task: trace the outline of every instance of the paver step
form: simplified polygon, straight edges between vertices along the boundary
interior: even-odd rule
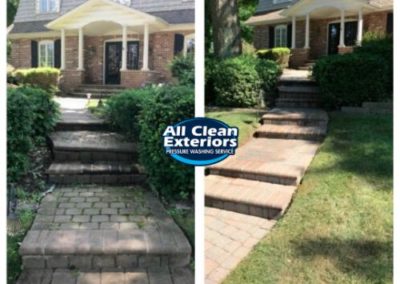
[[[31,229],[27,234],[20,248],[24,268],[31,269],[60,269],[74,268],[79,270],[156,268],[154,269],[185,267],[189,264],[191,253],[191,246],[181,230],[166,212],[162,205],[152,193],[139,187],[106,187],[65,187],[57,189],[43,199]]]
[[[212,175],[208,175],[205,181],[205,198],[206,206],[215,207],[221,209],[237,212],[243,214],[251,215],[271,219],[275,219],[281,216],[290,203],[293,194],[296,189],[296,186],[287,186],[237,178],[231,178]]]
[[[296,69],[300,70],[312,70],[314,65],[310,65],[306,64],[305,66],[301,66]]]
[[[86,163],[101,161],[135,161],[137,158],[137,151],[136,144],[131,142],[125,141],[121,135],[111,132],[89,131],[57,131],[50,135],[53,145],[53,152],[55,161],[65,162],[72,161],[78,161]]]
[[[319,93],[319,88],[316,86],[298,85],[282,85],[278,86],[279,93]]]
[[[16,284],[38,283],[39,284],[61,284],[65,283],[72,284],[113,284],[117,283],[122,284],[130,284],[134,283],[147,284],[159,283],[166,284],[194,284],[194,276],[190,268],[185,267],[185,268],[162,269],[154,270],[140,270],[104,271],[77,271],[73,269],[34,269],[24,270]]]
[[[146,175],[143,168],[138,164],[107,162],[94,163],[90,164],[78,163],[52,163],[47,172],[49,178],[49,182],[57,184],[101,184],[116,185],[139,184],[143,184],[146,180]]]
[[[319,143],[314,141],[283,139],[253,139],[237,150],[236,155],[208,168],[210,174],[237,178],[254,180],[285,185],[298,185],[304,173],[319,147]]]
[[[85,109],[63,109],[61,116],[61,120],[57,123],[55,131],[104,131],[108,129],[106,122],[102,119],[96,117],[87,110]]]
[[[315,109],[288,108],[287,108],[276,108],[263,115],[262,120],[263,124],[289,125],[315,126],[326,126],[328,121],[328,116],[326,112],[321,110]]]
[[[305,99],[296,99],[290,98],[292,99],[286,99],[278,98],[275,104],[277,108],[317,108],[320,106],[320,102],[319,100]]]
[[[91,88],[94,89],[98,88],[103,89],[120,90],[123,90],[127,88],[125,87],[120,85],[116,85],[104,84],[106,85],[98,84],[83,84],[78,87],[79,88],[83,88],[87,89]]]
[[[79,98],[87,98],[87,94],[90,93],[92,99],[99,99],[108,98],[118,93],[110,92],[93,92],[89,91],[87,92],[71,92],[67,94],[68,97]]]
[[[289,139],[293,139],[310,140],[321,141],[325,137],[327,130],[326,126],[312,126],[290,125],[275,125],[267,124],[259,127],[255,132],[254,136],[260,138],[268,138]]]

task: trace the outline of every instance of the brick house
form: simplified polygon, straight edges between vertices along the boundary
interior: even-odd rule
[[[258,49],[277,47],[290,47],[292,52],[290,66],[296,68],[302,66],[312,59],[331,54],[351,52],[355,46],[360,45],[365,32],[393,33],[393,0],[266,0],[260,0],[254,16],[249,19],[246,23],[254,27],[254,45]]]
[[[167,81],[172,77],[167,67],[175,55],[188,52],[194,48],[194,0],[35,0],[21,0],[19,6],[14,23],[9,29],[8,37],[12,44],[12,50],[9,63],[16,68],[25,68],[49,66],[59,68],[61,72],[60,88],[67,92],[82,84],[111,85],[118,85],[126,87],[137,87],[146,83]]]

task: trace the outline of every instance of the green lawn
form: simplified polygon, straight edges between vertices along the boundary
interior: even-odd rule
[[[381,283],[392,283],[393,198],[392,194],[393,180],[392,153],[393,149],[392,116],[375,116],[349,115],[338,113],[331,113],[329,134],[306,174],[289,210],[270,233],[258,244],[252,252],[231,274],[224,283]]]
[[[207,117],[223,121],[227,124],[232,127],[239,127],[239,144],[242,145],[251,137],[254,132],[256,128],[258,128],[260,124],[259,122],[263,113],[256,111],[248,109],[236,109],[230,110],[222,109],[220,110],[214,110],[206,113]]]

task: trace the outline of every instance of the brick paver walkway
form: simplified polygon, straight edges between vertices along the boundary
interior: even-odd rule
[[[206,237],[205,244],[205,253],[206,259],[205,268],[205,272],[207,276],[206,284],[220,283],[239,262],[250,252],[254,245],[258,243],[272,227],[275,221],[228,211],[207,207],[205,211],[205,233]]]
[[[64,99],[62,103],[62,120],[57,129],[51,136],[54,160],[48,171],[50,181],[57,184],[55,190],[43,199],[31,229],[27,234],[20,248],[23,264],[23,272],[17,284],[84,284],[100,284],[157,283],[190,284],[194,282],[193,274],[189,267],[191,255],[191,246],[182,231],[168,214],[158,199],[152,192],[137,184],[144,184],[146,177],[143,168],[137,164],[136,144],[127,141],[120,135],[108,131],[103,121],[93,116],[84,108],[82,100]]]
[[[268,233],[275,223],[284,213],[290,204],[293,195],[296,189],[319,147],[321,140],[325,137],[327,130],[328,117],[325,111],[319,109],[301,108],[288,108],[274,109],[263,116],[263,126],[256,130],[255,137],[240,148],[235,155],[216,165],[209,167],[205,185],[205,202],[206,206],[205,227],[205,279],[206,283],[220,284],[226,277],[264,236]],[[313,99],[317,92],[313,82],[308,79],[305,71],[295,72],[285,72],[282,80],[291,87],[287,91],[284,86],[280,88],[281,95],[289,96],[290,104],[296,105],[298,100],[302,105],[312,106],[319,101]]]

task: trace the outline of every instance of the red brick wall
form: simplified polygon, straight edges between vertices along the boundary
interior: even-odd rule
[[[364,16],[364,32],[370,31],[373,32],[378,32],[385,33],[386,31],[387,18],[388,12],[377,12],[379,13],[375,13],[369,14]]]
[[[71,91],[80,85],[84,82],[84,71],[79,71],[75,69],[76,70],[64,70],[61,72],[60,83],[60,88],[62,91],[67,93]]]
[[[130,88],[135,88],[145,86],[146,84],[157,83],[159,82],[159,79],[160,73],[156,71],[150,71],[132,70],[129,70],[125,71],[121,71],[121,85]]]

